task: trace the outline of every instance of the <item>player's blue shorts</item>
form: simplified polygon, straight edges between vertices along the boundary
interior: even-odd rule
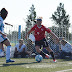
[[[44,37],[43,39],[39,41],[35,41],[35,46],[41,46],[39,47],[43,46],[44,47],[48,47],[49,46],[48,43]]]
[[[8,39],[6,38],[4,38],[1,34],[0,37],[0,43],[2,43]]]

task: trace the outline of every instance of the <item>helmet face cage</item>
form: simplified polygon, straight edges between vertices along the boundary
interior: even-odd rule
[[[7,17],[8,11],[4,8],[2,8],[0,13],[2,18],[3,18],[3,20]]]

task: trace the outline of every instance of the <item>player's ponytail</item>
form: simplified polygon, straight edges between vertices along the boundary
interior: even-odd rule
[[[8,11],[4,8],[2,8],[1,11],[1,16],[3,19],[3,20],[7,17]]]

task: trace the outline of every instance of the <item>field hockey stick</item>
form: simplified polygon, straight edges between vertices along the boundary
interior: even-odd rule
[[[7,25],[9,25],[13,27],[14,26],[8,23],[4,23]]]

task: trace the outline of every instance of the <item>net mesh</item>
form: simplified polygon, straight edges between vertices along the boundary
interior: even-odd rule
[[[49,29],[51,29],[53,33],[55,33],[60,39],[64,39],[72,44],[72,30],[69,31],[67,28],[68,27],[58,27],[52,26],[54,27],[49,27]],[[19,29],[18,31],[19,27],[20,26],[15,26],[11,27],[9,26],[5,26],[5,32],[7,35],[8,39],[9,39],[12,46],[12,49],[14,49],[13,52],[15,50],[15,46],[18,42],[18,35],[19,37],[18,33]],[[33,44],[31,40],[27,39],[25,39],[25,36],[27,32],[27,28],[26,31],[22,25],[21,27],[21,39],[25,40],[24,41],[24,44],[27,46],[27,50],[31,52],[31,55],[34,51],[35,53],[35,45],[34,42]],[[59,45],[61,45],[57,43],[55,39],[54,41],[54,39],[50,34],[46,32],[46,39],[49,44],[51,48],[54,52],[54,53],[58,53],[59,51]],[[6,47],[5,46],[5,48],[6,48]]]

